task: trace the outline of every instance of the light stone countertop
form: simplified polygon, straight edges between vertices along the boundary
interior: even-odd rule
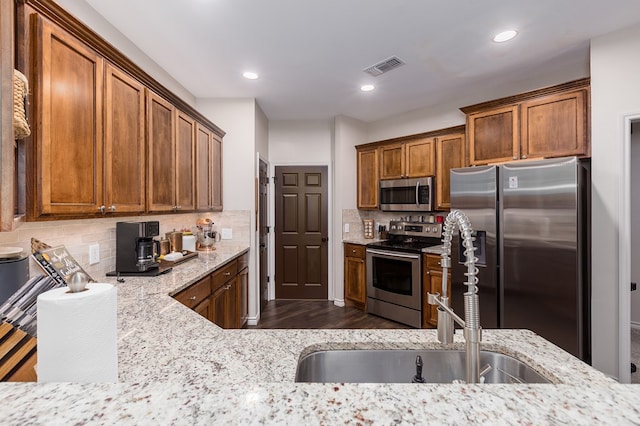
[[[163,424],[187,425],[230,424],[417,424],[640,424],[640,385],[621,385],[531,332],[524,330],[484,330],[482,347],[516,356],[553,380],[555,384],[509,385],[419,384],[311,384],[293,383],[299,354],[323,348],[440,348],[433,330],[223,330],[169,297],[248,249],[221,245],[218,250],[177,266],[168,275],[152,278],[125,278],[125,284],[108,278],[118,287],[119,383],[97,384],[56,383],[0,383],[0,423],[4,425],[49,424],[116,424],[120,425]],[[449,348],[463,348],[462,336],[456,332],[455,341]]]

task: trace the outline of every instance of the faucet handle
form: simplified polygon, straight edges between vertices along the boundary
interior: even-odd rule
[[[431,293],[427,293],[427,302],[431,305],[436,305],[438,304],[437,300],[440,298],[440,294],[438,293],[433,294]]]

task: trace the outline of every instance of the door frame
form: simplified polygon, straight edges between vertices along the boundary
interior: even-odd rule
[[[333,219],[333,173],[332,164],[325,162],[304,162],[300,163],[284,162],[269,163],[269,177],[275,176],[275,167],[280,166],[294,166],[298,167],[313,166],[323,166],[327,167],[327,192],[328,204],[327,208],[328,244],[328,291],[327,300],[331,301],[335,301],[335,284],[333,279],[334,267],[333,259],[334,251],[334,245],[337,241],[332,241]],[[269,284],[269,300],[275,300],[275,268],[276,262],[275,255],[275,244],[272,244],[274,232],[275,210],[275,183],[273,179],[270,179],[269,196],[270,212],[269,216],[272,233],[270,231],[269,264],[270,277]]]
[[[260,254],[259,205],[259,184],[260,162],[266,163],[267,167],[267,177],[268,181],[267,188],[267,193],[266,222],[270,229],[267,235],[267,255],[268,259],[267,266],[267,276],[271,277],[274,270],[271,265],[273,240],[272,235],[273,228],[272,223],[272,183],[272,167],[270,162],[258,152],[256,154],[256,162],[255,179],[256,183],[255,192],[255,230],[254,234],[256,253],[255,259],[256,281],[253,294],[250,293],[250,301],[253,301],[256,314],[251,320],[256,322],[248,325],[257,325],[260,319],[261,314],[260,303],[261,294],[260,271]],[[272,279],[267,283],[268,289],[268,296],[267,300],[272,300],[271,293]]]
[[[631,299],[629,295],[629,288],[631,280],[631,171],[631,123],[640,121],[640,113],[627,114],[622,117],[623,132],[624,138],[621,149],[621,160],[620,169],[618,221],[619,225],[618,238],[618,296],[619,316],[618,339],[619,344],[618,351],[618,379],[620,383],[630,383],[630,357],[631,345],[630,341],[631,323]]]

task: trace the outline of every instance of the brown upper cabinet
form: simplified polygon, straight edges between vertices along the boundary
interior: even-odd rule
[[[145,211],[145,175],[146,171],[145,150],[145,94],[143,85],[110,64],[106,64],[105,77],[105,123],[104,127],[105,143],[105,207],[107,212],[119,212],[136,213]]]
[[[584,79],[460,109],[467,114],[467,137],[469,160],[469,165],[478,165],[524,159],[559,157],[572,155],[581,156],[590,156],[589,123],[589,79]]]
[[[446,210],[450,209],[450,169],[464,167],[465,132],[463,131],[453,133],[436,137],[436,178],[435,182],[436,188],[436,210]]]
[[[432,138],[420,138],[420,139],[380,146],[380,180],[408,178],[431,176],[435,175],[435,140]]]
[[[31,29],[36,36],[34,46],[36,54],[33,65],[35,70],[34,99],[37,126],[33,126],[34,152],[30,153],[28,170],[35,173],[34,179],[27,181],[31,184],[27,191],[34,194],[28,207],[30,215],[34,217],[59,214],[95,214],[104,203],[103,136],[103,59],[93,50],[49,21],[34,14],[31,18]]]
[[[449,209],[449,169],[464,166],[464,152],[465,130],[464,125],[417,135],[356,146],[357,154],[357,209],[375,209],[379,207],[378,199],[379,181],[387,179],[397,179],[436,176],[436,210]]]
[[[27,220],[47,220],[59,218],[78,218],[179,211],[222,210],[222,139],[225,133],[190,106],[170,92],[105,41],[50,0],[28,0],[16,3],[16,67],[25,70],[32,87],[28,116],[34,117],[31,124],[32,132],[26,143],[25,187]],[[206,133],[207,151],[202,159],[197,155],[199,130]]]
[[[222,162],[222,140],[216,135],[205,127],[198,124],[196,132],[196,176],[197,198],[196,209],[201,211],[205,210],[222,211]]]
[[[357,151],[357,207],[360,209],[378,209],[378,204],[379,167],[378,152],[377,147],[356,147]]]
[[[147,95],[147,130],[148,152],[148,184],[147,207],[148,211],[160,212],[173,211],[176,205],[175,190],[175,146],[174,142],[175,134],[175,109],[173,105],[159,96],[149,91]]]

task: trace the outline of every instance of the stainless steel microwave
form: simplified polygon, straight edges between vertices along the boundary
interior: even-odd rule
[[[423,178],[400,179],[394,180],[384,180],[380,181],[379,190],[379,195],[380,209],[384,211],[411,211],[415,212],[434,211],[435,190],[433,177],[425,177]]]

